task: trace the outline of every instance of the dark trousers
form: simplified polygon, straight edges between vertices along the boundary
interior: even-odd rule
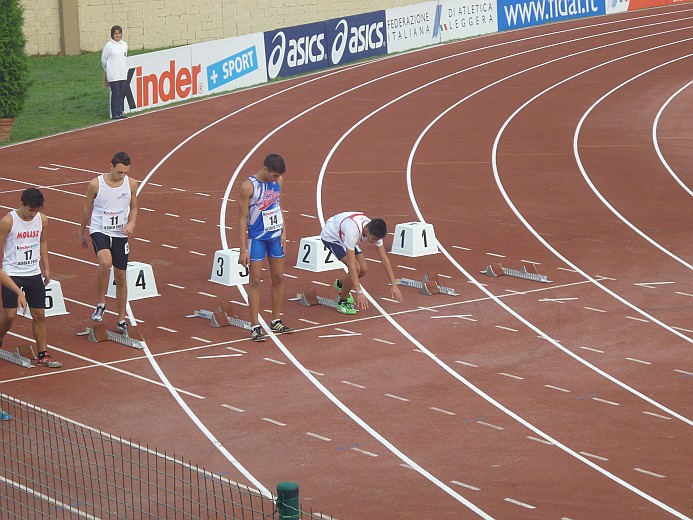
[[[109,82],[111,92],[110,109],[112,118],[122,116],[124,111],[124,100],[127,80],[122,80],[118,81],[113,81]]]

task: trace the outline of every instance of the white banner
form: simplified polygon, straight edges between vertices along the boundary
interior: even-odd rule
[[[441,0],[441,41],[447,41],[498,32],[497,4],[496,0]]]
[[[389,53],[399,52],[431,45],[440,42],[440,9],[438,1],[430,1],[386,10],[386,29],[388,49]]]

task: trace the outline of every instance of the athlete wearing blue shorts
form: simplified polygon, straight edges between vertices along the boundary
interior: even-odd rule
[[[265,158],[262,169],[243,182],[240,191],[240,238],[241,250],[238,263],[249,268],[249,280],[248,295],[251,323],[251,338],[255,341],[265,341],[266,337],[259,323],[259,292],[263,261],[267,256],[271,275],[272,320],[270,327],[274,333],[290,333],[294,331],[280,320],[283,297],[283,282],[286,230],[280,203],[283,175],[286,170],[284,159],[280,155],[270,154]]]

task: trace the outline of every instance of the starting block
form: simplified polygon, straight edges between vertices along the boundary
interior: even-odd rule
[[[551,283],[551,282],[546,275],[539,274],[534,264],[523,264],[520,270],[505,268],[499,263],[495,263],[487,266],[485,270],[480,272],[486,275],[496,277],[505,275],[545,283]]]
[[[35,366],[30,362],[36,359],[36,356],[31,345],[21,346],[16,348],[15,352],[11,352],[7,350],[0,348],[0,359],[27,368],[32,368]]]
[[[191,318],[194,317],[201,317],[209,320],[213,327],[235,326],[247,330],[251,330],[252,328],[250,322],[237,317],[231,302],[225,302],[224,304],[220,305],[217,312],[215,312],[204,310],[195,310],[193,314],[185,317]]]
[[[304,306],[308,306],[321,305],[332,308],[336,308],[338,303],[338,299],[332,299],[324,297],[318,296],[317,295],[314,289],[310,289],[310,290],[300,293],[294,298],[288,299],[291,301],[297,301],[300,305]]]
[[[110,341],[138,349],[145,349],[142,343],[144,340],[138,328],[134,325],[128,325],[128,334],[121,334],[106,329],[105,324],[99,323],[87,328],[85,332],[76,333],[81,336],[87,335],[90,342],[99,342]]]
[[[398,285],[413,287],[419,289],[421,293],[427,295],[444,294],[452,296],[459,296],[459,294],[452,288],[445,287],[438,284],[438,276],[435,272],[431,274],[425,274],[422,281],[418,281],[405,278],[397,279],[396,281]]]
[[[295,267],[298,268],[316,272],[320,272],[338,269],[342,269],[344,264],[335,257],[330,250],[325,247],[321,240],[320,236],[301,237],[297,261]]]
[[[230,248],[232,249],[217,250],[215,254],[211,276],[209,281],[228,286],[239,285],[244,284],[249,282],[249,268],[244,266],[239,265],[240,248]]]

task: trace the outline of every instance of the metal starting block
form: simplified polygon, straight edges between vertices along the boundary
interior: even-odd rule
[[[0,348],[0,359],[27,368],[33,368],[34,366],[30,361],[36,359],[36,356],[31,345],[21,346],[16,348],[15,352],[11,352],[7,350]]]
[[[551,283],[551,282],[546,275],[539,274],[534,264],[523,264],[520,270],[512,269],[503,267],[500,263],[494,263],[487,266],[485,270],[480,272],[486,275],[496,277],[505,275],[545,283]]]
[[[247,330],[251,330],[251,322],[238,318],[231,302],[225,302],[218,307],[218,311],[214,312],[206,310],[195,310],[193,314],[185,317],[191,318],[194,317],[201,317],[209,320],[212,326],[216,327],[235,326]]]
[[[422,281],[419,281],[406,278],[397,279],[396,284],[416,288],[423,294],[427,295],[444,294],[452,296],[459,296],[459,294],[452,288],[445,287],[438,284],[438,276],[437,273],[425,274]]]
[[[105,324],[99,323],[87,328],[85,332],[76,333],[79,335],[87,335],[90,342],[98,342],[111,341],[138,349],[145,349],[141,342],[145,341],[136,325],[129,325],[127,334],[121,334],[106,329]]]
[[[338,303],[338,299],[332,299],[324,297],[318,296],[317,295],[314,289],[310,289],[301,293],[297,294],[296,298],[290,298],[289,301],[297,301],[300,305],[304,306],[308,306],[321,305],[332,308],[336,308]]]

